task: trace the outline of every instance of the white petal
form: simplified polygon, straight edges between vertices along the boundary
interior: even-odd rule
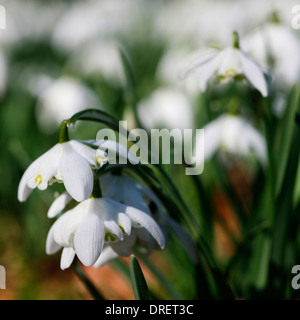
[[[42,167],[49,165],[53,168],[53,161],[52,163],[53,154],[55,154],[55,157],[59,157],[58,148],[59,150],[59,145],[56,145],[53,147],[41,156],[38,158],[28,167],[23,175],[19,184],[18,191],[18,199],[20,202],[24,202],[30,194],[32,191],[32,189],[37,185],[33,185],[31,189],[28,185],[29,181],[36,178],[36,176],[40,173],[39,170]],[[49,162],[48,160],[50,157],[51,161]],[[48,180],[44,182],[48,183]]]
[[[152,217],[151,217],[147,214],[135,208],[127,206],[125,212],[134,222],[144,227],[153,237],[157,242],[161,248],[162,249],[164,249],[165,245],[165,238],[161,229]]]
[[[130,218],[125,214],[123,213],[119,213],[118,216],[118,222],[121,227],[122,225],[122,227],[127,235],[129,236],[131,234],[131,230],[132,226]]]
[[[55,253],[61,249],[61,245],[58,244],[55,240],[53,235],[54,233],[54,224],[50,229],[47,236],[46,243],[46,253],[50,255]]]
[[[124,174],[123,173],[120,177],[119,181],[120,195],[122,192],[123,199],[118,199],[118,200],[123,202],[127,205],[134,207],[151,215],[150,210],[148,205],[148,201],[144,198],[144,194],[138,186],[139,184]]]
[[[78,226],[85,217],[85,213],[84,208],[86,206],[86,202],[83,202],[76,207],[68,211],[58,218],[54,223],[52,227],[53,229],[53,236],[55,241],[62,246],[73,246],[73,237],[76,230]]]
[[[75,152],[79,154],[79,155],[87,160],[91,165],[96,166],[97,166],[96,159],[96,150],[91,147],[90,147],[83,143],[86,141],[84,141],[70,140],[69,142]]]
[[[63,270],[67,268],[69,268],[73,261],[75,256],[75,252],[73,248],[71,247],[65,247],[62,252],[60,264],[60,268]]]
[[[74,238],[74,248],[79,259],[85,266],[90,266],[94,264],[100,255],[103,248],[104,240],[104,234],[105,234],[103,222],[98,214],[89,211],[85,219],[81,223],[76,231]]]
[[[118,255],[110,246],[106,246],[101,253],[99,258],[97,260],[94,265],[95,268],[99,267],[107,263],[108,263],[119,256]]]
[[[182,79],[186,78],[188,75],[188,74],[192,72],[196,69],[202,66],[208,62],[215,57],[218,53],[219,52],[211,52],[209,53],[204,55],[194,60],[186,70],[180,74],[179,78]]]
[[[219,118],[204,126],[204,155],[205,159],[208,159],[212,157],[212,156],[220,146],[222,138],[223,118]],[[202,150],[201,146],[196,146],[196,150]],[[201,139],[198,140],[201,142]]]
[[[268,97],[268,85],[263,72],[260,66],[243,52],[241,50],[240,53],[241,59],[243,66],[243,70],[245,75],[248,80],[253,86],[255,88],[259,91],[261,92],[262,96],[266,97],[267,95]]]
[[[228,71],[229,73],[233,72],[233,74],[240,74],[243,72],[242,67],[242,63],[240,57],[240,51],[241,50],[229,47],[223,50],[224,53],[217,71],[217,75],[227,77],[229,76]]]
[[[102,194],[103,196],[125,204],[131,206],[135,207],[141,210],[150,214],[150,210],[149,210],[147,201],[145,199],[142,191],[138,188],[138,184],[131,178],[124,174],[118,175],[114,175],[110,173],[100,177],[100,182]]]
[[[247,139],[249,143],[251,149],[253,149],[256,154],[263,165],[267,162],[267,158],[266,143],[264,138],[262,134],[249,124],[248,123],[247,130]]]
[[[32,177],[32,176],[36,171],[37,166],[38,168],[39,162],[36,161],[40,159],[38,159],[34,162],[33,162],[25,172],[20,181],[18,188],[18,200],[21,202],[27,201],[26,200],[31,193],[33,189],[28,187],[27,182],[28,184],[28,179]]]
[[[110,154],[114,158],[117,153],[119,155],[120,163],[127,163],[128,160],[131,164],[137,164],[140,162],[139,161],[135,155],[131,152],[123,145],[111,140],[96,140],[92,142],[94,145],[99,146],[100,149],[107,152],[109,157]]]
[[[119,226],[115,221],[111,220],[109,221],[104,221],[104,225],[105,229],[109,231],[113,234],[117,236],[121,241],[122,239],[123,241],[124,237],[123,233]]]
[[[76,153],[68,143],[65,142],[60,164],[60,169],[63,179],[64,184],[68,192],[76,201],[80,202],[89,198],[92,192],[93,188],[93,175],[92,170],[87,160],[82,157]]]
[[[201,91],[205,91],[207,86],[207,83],[210,78],[218,68],[221,61],[224,55],[224,51],[220,52],[214,57],[210,60],[204,65],[202,66],[197,75],[199,78],[198,77],[199,82],[199,86]]]
[[[72,199],[72,197],[66,192],[64,192],[58,197],[54,200],[48,211],[47,216],[50,218],[52,218],[59,214],[66,206]]]
[[[33,188],[37,187],[41,190],[45,190],[48,186],[49,181],[55,176],[57,175],[58,169],[58,164],[60,159],[62,148],[61,149],[61,144],[57,144],[53,147],[40,158],[41,160],[38,168],[34,175],[28,181],[28,186],[33,189]]]

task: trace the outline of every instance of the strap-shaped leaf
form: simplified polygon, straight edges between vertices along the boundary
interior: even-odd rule
[[[132,254],[130,261],[130,271],[131,281],[135,298],[137,299],[135,300],[151,300],[150,295],[148,287],[145,279],[140,266],[135,256],[133,255]]]
[[[115,130],[119,130],[119,123],[118,119],[117,119],[104,111],[103,111],[99,109],[86,109],[82,111],[77,113],[71,117],[68,121],[69,126],[70,125],[75,125],[75,123],[79,120],[95,121],[98,122],[105,124]]]
[[[299,104],[299,86],[294,86],[290,92],[286,111],[279,124],[278,130],[279,136],[276,142],[274,149],[276,153],[275,156],[277,162],[276,165],[277,176],[276,183],[276,195],[278,195],[281,190],[287,166],[289,156],[291,148],[293,132],[295,119],[295,115]]]

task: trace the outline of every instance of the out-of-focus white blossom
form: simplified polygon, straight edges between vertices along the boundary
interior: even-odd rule
[[[71,57],[69,62],[69,66],[73,69],[79,72],[84,76],[98,76],[103,77],[107,81],[115,85],[124,85],[125,81],[125,77],[120,55],[120,48],[118,44],[112,41],[102,39],[86,45],[78,49]]]
[[[76,113],[84,109],[101,107],[98,97],[86,86],[75,79],[70,77],[62,77],[52,82],[41,91],[38,98],[36,112],[38,122],[42,130],[50,133],[55,131],[63,120],[69,118]]]
[[[243,156],[250,155],[253,151],[262,164],[265,164],[267,160],[266,147],[265,140],[261,133],[256,129],[246,120],[239,116],[227,115],[223,115],[209,123],[203,128],[205,137],[204,144],[204,156],[205,160],[209,159],[220,149],[233,154]],[[199,146],[195,150],[202,150]]]
[[[268,23],[258,28],[243,41],[242,45],[247,52],[265,68],[267,68],[271,70],[275,77],[274,82],[280,87],[287,88],[300,81],[300,39],[294,32],[292,29],[279,23]]]
[[[262,67],[260,67],[258,63],[250,58],[244,51],[238,48],[228,47],[222,50],[215,50],[193,61],[187,69],[181,74],[181,78],[184,79],[192,74],[196,77],[195,81],[198,81],[199,85],[201,91],[205,91],[209,80],[212,79],[218,83],[225,83],[229,81],[240,81],[245,80],[258,90],[265,98],[268,94],[268,84],[267,77]]]
[[[68,10],[61,18],[55,26],[53,31],[52,40],[54,46],[62,50],[69,52],[80,49],[80,47],[96,40],[118,34],[123,34],[130,31],[132,26],[138,17],[140,16],[141,8],[143,8],[143,2],[136,0],[104,0],[100,1],[96,0],[88,0],[83,2],[76,2],[71,5]]]
[[[39,41],[45,41],[45,39],[49,38],[55,25],[59,19],[61,15],[65,13],[68,9],[68,5],[61,1],[42,2],[34,1],[28,1],[17,0],[13,1],[8,1],[4,5],[6,10],[7,26],[5,33],[8,32],[8,36],[4,35],[4,41],[10,45],[22,40]]]

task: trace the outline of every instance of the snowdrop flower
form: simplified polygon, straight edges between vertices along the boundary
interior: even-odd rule
[[[108,173],[100,177],[100,183],[101,189],[103,196],[110,198],[114,200],[139,209],[151,215],[151,211],[149,207],[149,201],[146,197],[144,190],[144,186],[137,182],[129,176],[121,172],[119,173]]]
[[[206,91],[208,80],[212,78],[218,83],[225,83],[229,81],[238,81],[245,80],[251,84],[255,88],[265,97],[268,95],[268,83],[265,76],[265,71],[241,49],[239,47],[237,34],[234,32],[234,43],[233,47],[228,47],[220,51],[216,50],[195,60],[181,75],[182,80],[190,74],[196,72],[199,80],[199,84],[201,91]]]
[[[195,248],[189,235],[181,225],[169,217],[164,211],[162,204],[154,192],[144,185],[139,183],[124,173],[116,174],[110,173],[100,177],[100,183],[102,194],[105,196],[132,207],[134,207],[152,216],[162,229],[165,237],[167,240],[169,232],[174,232],[190,256],[193,261],[197,260]],[[156,247],[153,237],[143,228],[137,229],[130,236],[126,236],[124,241],[115,245],[106,245],[102,253],[94,266],[99,267],[120,256],[128,256],[132,253],[129,250],[133,247],[145,248],[147,253],[150,254]]]
[[[118,243],[122,243],[135,229],[144,228],[157,242],[162,250],[165,246],[165,241],[163,233],[157,223],[146,213],[142,211],[107,198],[92,198],[82,202],[74,208],[63,214],[53,225],[49,231],[46,243],[46,253],[53,254],[63,248],[61,259],[61,268],[64,269],[68,268],[76,255],[83,264],[87,266],[93,265],[100,256],[105,244],[109,244],[113,246]]]
[[[92,167],[97,168],[103,165],[107,160],[105,151],[96,150],[86,145],[82,142],[75,140],[71,140],[67,142],[57,144],[37,159],[28,167],[21,179],[18,190],[18,197],[19,201],[24,202],[35,187],[41,190],[45,190],[49,184],[53,183],[54,181],[63,182],[68,193],[77,201],[82,201],[86,199],[91,195],[93,188],[93,176]]]
[[[137,0],[125,0],[121,1],[117,0],[105,0],[101,1],[93,0],[88,0],[83,2],[76,2],[69,6],[68,10],[59,20],[53,29],[52,42],[55,47],[64,51],[69,52],[76,50],[90,42],[92,42],[100,38],[108,37],[121,33],[123,34],[131,30],[135,24],[134,23],[140,16],[145,3]]]
[[[68,64],[73,69],[80,72],[83,75],[87,77],[99,76],[105,80],[115,85],[119,86],[124,84],[125,80],[124,69],[121,60],[119,48],[118,44],[108,40],[102,39],[95,42],[89,43],[75,51],[74,55],[72,55]]]
[[[63,120],[69,118],[76,113],[87,108],[96,107],[100,107],[100,103],[98,98],[93,93],[90,89],[75,79],[70,77],[62,77],[50,82],[39,94],[37,104],[36,113],[38,122],[42,130],[46,132],[54,132]]]
[[[272,70],[275,77],[275,83],[283,87],[289,87],[300,80],[300,41],[296,34],[291,29],[279,23],[268,23],[257,29],[242,41],[243,48],[263,66]]]
[[[205,141],[204,152],[204,156],[205,160],[210,159],[216,151],[220,148],[228,152],[244,156],[249,155],[253,150],[262,164],[265,164],[267,159],[266,152],[266,147],[264,137],[248,122],[240,116],[227,115],[223,115],[204,126]],[[197,150],[204,150],[198,146]]]

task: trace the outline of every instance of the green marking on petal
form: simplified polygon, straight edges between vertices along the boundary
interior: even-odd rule
[[[105,236],[104,238],[105,242],[113,242],[117,240],[117,237],[109,232],[105,232]]]
[[[42,178],[41,174],[38,174],[35,179],[35,183],[38,185],[41,185],[42,183]]]

